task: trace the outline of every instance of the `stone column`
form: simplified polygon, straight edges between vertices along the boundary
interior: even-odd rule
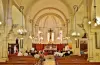
[[[88,48],[88,61],[93,62],[100,62],[100,49],[97,49],[96,47],[96,41],[98,42],[97,43],[100,43],[98,41],[100,40],[98,38],[97,40],[95,39],[95,32],[100,33],[99,29],[97,29],[97,30],[92,28],[90,24],[89,29],[89,34],[87,35],[89,35]],[[99,35],[98,33],[97,36]]]
[[[2,59],[6,61],[7,59],[8,61],[8,49],[7,38],[4,38],[3,42],[2,43]]]
[[[0,43],[3,43],[1,44],[0,45],[0,62],[6,62],[4,61],[8,60],[8,51],[7,47],[8,49],[7,45],[8,46],[6,42],[6,38],[2,39],[2,41]]]
[[[93,60],[93,52],[94,48],[93,50],[94,38],[94,33],[89,33],[89,37],[88,46],[88,61],[92,62]]]
[[[2,45],[3,46],[0,46],[1,49],[0,50],[1,54],[0,52],[0,62],[4,62],[8,60],[8,45],[7,40],[8,34],[11,29],[12,25],[12,0],[2,0],[4,8],[3,7],[4,11],[4,33],[2,33],[0,41],[1,41]]]
[[[93,47],[94,41],[94,34],[95,33],[91,32],[91,25],[87,24],[89,23],[87,22],[91,20],[91,5],[92,7],[91,3],[92,5],[92,0],[84,0],[84,15],[85,13],[84,21],[86,21],[82,24],[86,25],[84,27],[86,31],[88,34],[88,59],[87,60],[91,62],[93,61],[93,52],[94,54],[93,50],[94,51]]]

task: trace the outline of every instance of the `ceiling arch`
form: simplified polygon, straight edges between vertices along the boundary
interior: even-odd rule
[[[45,28],[46,23],[48,18],[50,17],[48,16],[52,16],[52,19],[54,19],[54,23],[55,21],[57,28],[59,26],[57,21],[56,20],[54,15],[47,15],[45,16],[41,19],[45,18],[44,21],[43,28]],[[60,23],[61,23],[61,22],[60,21]],[[40,23],[39,24],[40,26]]]
[[[33,1],[35,0],[32,1],[32,2],[28,7],[25,12],[27,12],[25,13],[29,12],[30,8],[32,8],[34,5],[35,4],[40,1],[38,0]],[[67,9],[68,7],[70,13],[71,12],[72,12],[71,6],[66,2],[62,0],[57,0],[59,1],[65,5]],[[33,3],[34,3],[34,4],[33,5]]]
[[[14,5],[19,9],[19,6],[22,5],[25,7],[24,11],[25,15],[28,11],[29,12],[30,9],[36,4],[40,1],[42,0],[28,0],[24,1],[18,0],[13,0]],[[72,11],[70,4],[66,2],[63,0],[56,0],[59,1],[65,5],[67,9],[68,7],[69,11],[69,12],[73,12]]]
[[[37,27],[39,24],[40,20],[44,17],[48,15],[52,15],[55,16],[60,19],[60,20],[62,24],[62,26],[66,26],[65,25],[64,21],[61,16],[55,13],[46,13],[42,15],[37,19],[37,20],[35,24]]]
[[[63,21],[63,18],[57,14],[56,13],[52,13],[54,14],[59,18],[61,19],[62,18],[63,22],[62,21],[62,25],[65,25],[66,21],[68,20],[64,13],[60,10],[56,8],[52,7],[47,7],[45,8],[44,8],[38,11],[33,18],[33,21],[36,23],[37,23],[37,21],[35,22],[35,20],[38,15],[39,14],[43,11],[47,10],[48,9],[57,11],[61,14],[63,15],[64,19]],[[48,14],[51,14],[50,11]],[[46,14],[47,15],[47,12],[45,12]],[[39,24],[35,24],[37,25]]]

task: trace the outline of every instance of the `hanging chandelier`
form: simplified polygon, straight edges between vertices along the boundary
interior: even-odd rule
[[[80,35],[81,34],[76,31],[75,30],[72,34],[73,37],[79,37]]]
[[[75,37],[75,38],[80,36],[80,34],[76,29],[76,13],[78,10],[78,6],[76,5],[73,6],[74,10],[74,30],[71,35],[73,36],[71,37]]]
[[[94,17],[92,21],[94,22],[94,26],[96,26],[100,25],[100,18],[98,17],[96,17],[96,0],[94,0]],[[88,24],[91,24],[93,22],[89,21]]]
[[[22,24],[21,28],[17,30],[18,34],[22,35],[26,35],[27,31],[24,26],[23,23],[23,12],[24,6],[20,6],[20,10],[22,14]]]
[[[30,39],[34,39],[34,35],[30,35],[29,37]]]

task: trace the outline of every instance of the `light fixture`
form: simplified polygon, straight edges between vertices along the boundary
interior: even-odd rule
[[[62,38],[65,39],[70,39],[70,37],[64,37],[66,38]]]
[[[74,39],[77,40],[77,38]]]
[[[39,35],[43,32],[39,30],[38,33]]]
[[[81,33],[77,32],[76,27],[76,13],[78,10],[78,6],[76,5],[73,6],[74,10],[74,30],[71,35],[73,36],[71,37],[75,37],[75,38],[80,36],[80,34]]]
[[[94,0],[94,17],[93,21],[95,22],[94,26],[95,26],[99,25],[97,23],[96,12],[96,1]]]
[[[81,34],[75,31],[72,33],[73,38],[74,37],[79,37],[80,35]]]
[[[97,26],[99,24],[95,23],[94,26]]]
[[[100,21],[99,17],[96,17],[96,0],[94,0],[94,16],[93,20],[94,24],[95,27],[99,25],[100,25]],[[88,23],[91,24],[90,20]]]
[[[40,37],[41,40],[43,40],[43,37]]]
[[[100,25],[100,17],[96,17],[96,21],[97,25]]]
[[[65,37],[68,39],[70,39],[70,37]]]
[[[29,37],[30,39],[34,39],[34,35],[30,35]]]
[[[57,37],[58,40],[60,40],[60,37]]]
[[[20,38],[22,40],[25,38]]]
[[[0,26],[2,24],[1,20],[0,22]]]
[[[89,21],[88,24],[91,24],[91,21]]]
[[[22,14],[22,24],[21,28],[17,30],[18,34],[22,35],[26,35],[27,31],[24,26],[23,23],[23,12],[24,6],[20,6],[20,10]]]
[[[32,39],[32,36],[30,34],[29,38]]]

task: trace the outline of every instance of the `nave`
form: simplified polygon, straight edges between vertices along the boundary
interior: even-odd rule
[[[100,0],[0,0],[0,65],[86,65],[100,65],[100,12],[99,14],[100,8]]]
[[[32,49],[31,48],[30,52],[26,51],[25,53],[22,53],[22,51],[17,52],[19,53],[16,52],[10,53],[12,52],[11,50],[8,56],[8,60],[5,62],[0,62],[0,65],[86,65],[84,64],[89,65],[100,65],[100,62],[89,62],[87,58],[88,58],[88,55],[86,54],[76,55],[75,56],[71,50],[71,49],[72,48],[67,45],[64,46],[63,44],[57,45],[57,48],[55,44],[51,44],[53,45],[49,44],[45,45],[41,44],[37,44],[39,45],[34,45]],[[15,52],[16,50],[17,50],[16,48]],[[56,48],[58,49],[55,49]],[[60,51],[57,51],[58,50]]]

